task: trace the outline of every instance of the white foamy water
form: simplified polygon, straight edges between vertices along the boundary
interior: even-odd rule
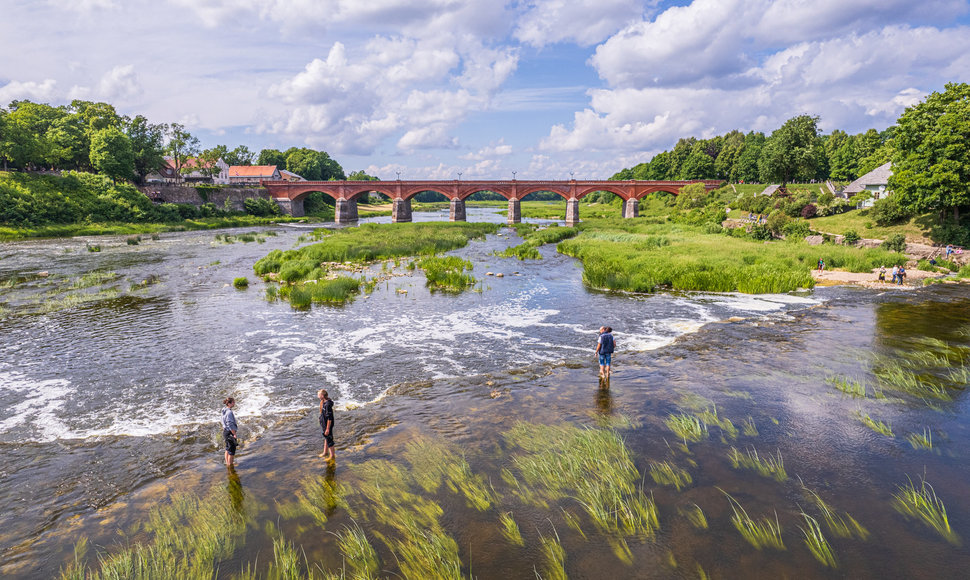
[[[250,273],[253,262],[274,247],[289,248],[298,233],[285,233],[261,246],[199,244],[208,234],[186,234],[185,242],[167,242],[165,252],[191,252],[154,259],[149,270],[112,268],[137,280],[156,273],[166,282],[155,287],[159,300],[118,313],[92,309],[18,321],[17,336],[0,339],[0,350],[10,362],[0,369],[0,395],[5,406],[0,419],[0,437],[7,441],[49,441],[112,436],[148,436],[174,433],[188,427],[218,425],[222,398],[233,395],[237,401],[236,414],[242,424],[271,425],[277,418],[316,408],[316,390],[326,387],[340,409],[366,405],[385,396],[392,386],[403,383],[453,378],[570,360],[593,361],[598,327],[613,326],[620,353],[655,350],[712,322],[747,313],[770,315],[819,303],[814,296],[721,294],[641,295],[591,292],[584,288],[574,261],[548,250],[540,262],[497,258],[491,253],[518,240],[493,236],[454,253],[472,258],[483,292],[457,295],[430,295],[420,272],[402,271],[372,294],[342,307],[316,306],[308,312],[295,312],[286,303],[265,301],[260,284],[243,293],[226,286],[233,277]],[[74,261],[110,259],[107,255],[74,257]],[[505,278],[485,277],[484,271],[505,271]],[[140,251],[151,259],[148,245]],[[188,263],[193,276],[183,276]]]

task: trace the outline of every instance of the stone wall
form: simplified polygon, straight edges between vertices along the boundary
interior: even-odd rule
[[[244,199],[257,198],[270,199],[269,192],[263,188],[225,187],[211,188],[203,187],[199,189],[192,185],[152,184],[137,188],[156,203],[180,203],[200,206],[205,203],[212,203],[220,209],[224,209],[227,198],[233,210],[240,211],[244,210]]]

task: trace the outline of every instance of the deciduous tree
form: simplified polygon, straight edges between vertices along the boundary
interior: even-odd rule
[[[96,170],[114,180],[123,179],[131,179],[134,172],[134,156],[130,139],[118,127],[111,126],[94,132],[91,138],[90,153],[90,164]]]
[[[176,123],[172,123],[168,128],[168,138],[167,151],[172,159],[175,171],[180,175],[193,169],[186,165],[188,159],[198,154],[199,150],[199,140],[188,132],[183,125]]]
[[[970,205],[970,96],[970,83],[948,83],[942,93],[934,92],[921,103],[907,109],[899,119],[894,138],[893,174],[888,185],[898,194],[903,195],[907,205],[916,211],[938,210],[942,214],[952,211],[954,219],[959,219],[959,207]]]

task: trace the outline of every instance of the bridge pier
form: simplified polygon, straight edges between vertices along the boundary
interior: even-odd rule
[[[412,214],[411,199],[394,199],[392,202],[392,223],[406,223],[412,221]]]
[[[508,204],[507,223],[512,224],[521,223],[521,213],[520,200],[516,199],[509,199]]]
[[[625,201],[623,208],[622,217],[627,218],[635,218],[639,216],[639,201],[634,198],[630,198]]]
[[[358,221],[358,216],[357,203],[355,199],[337,199],[335,203],[335,223],[342,224],[354,223]]]
[[[579,215],[579,200],[573,199],[566,200],[566,211],[565,222],[567,227],[571,227],[574,226],[580,222]]]
[[[284,199],[286,198],[278,199],[274,198],[273,200],[280,209],[284,215],[287,215],[295,217],[305,217],[305,212],[303,199],[296,200]]]
[[[465,201],[460,199],[452,199],[450,202],[450,215],[449,219],[453,222],[458,221],[467,221]]]

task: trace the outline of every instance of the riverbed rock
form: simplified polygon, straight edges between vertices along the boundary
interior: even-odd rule
[[[493,272],[486,272],[486,276],[492,276],[494,275]]]
[[[502,273],[496,273],[494,276],[499,278],[504,277],[504,274]]]

